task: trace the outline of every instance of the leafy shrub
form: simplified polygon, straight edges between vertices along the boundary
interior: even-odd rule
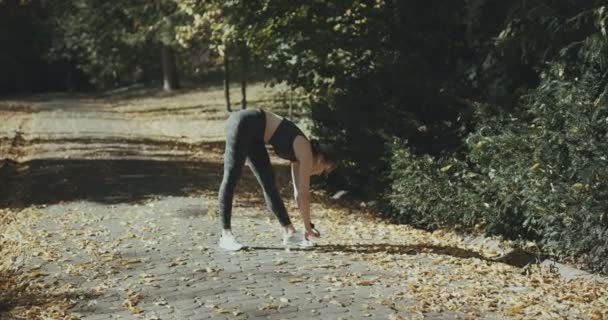
[[[429,229],[434,229],[447,226],[454,226],[471,227],[482,220],[482,213],[484,209],[475,190],[480,176],[467,169],[466,163],[452,158],[436,158],[429,155],[418,156],[402,146],[394,144],[390,180],[392,178],[391,191],[388,197],[389,202],[395,210],[389,211],[390,218],[399,223],[406,223]]]
[[[478,126],[466,139],[467,151],[462,160],[446,157],[417,156],[402,146],[394,149],[392,160],[390,203],[394,209],[390,215],[396,220],[432,229],[447,225],[470,227],[480,223],[488,233],[503,235],[511,239],[535,239],[545,253],[566,257],[576,257],[578,261],[597,271],[608,272],[608,109],[608,105],[601,97],[603,87],[601,74],[590,72],[577,79],[564,77],[563,66],[556,64],[544,74],[540,86],[525,98],[524,107],[518,116],[499,114],[480,107],[477,114]]]
[[[538,229],[543,236],[541,243],[548,252],[579,257],[581,261],[591,265],[594,269],[608,272],[608,196],[608,119],[608,103],[601,97],[606,85],[605,77],[596,71],[591,70],[578,78],[571,79],[565,75],[563,65],[557,64],[545,74],[541,84],[527,99],[527,104],[531,118],[530,130],[536,134],[529,135],[529,141],[534,147],[534,155],[538,168],[535,172],[539,179],[545,180],[543,192],[537,200],[538,209],[526,220]]]
[[[496,39],[496,47],[489,51],[481,69],[472,68],[470,79],[485,92],[491,92],[495,83],[505,92],[510,92],[520,102],[501,107],[479,104],[467,128],[473,128],[463,141],[465,146],[457,153],[447,148],[438,153],[421,152],[420,148],[410,143],[390,145],[391,154],[390,191],[386,197],[391,208],[388,215],[396,221],[413,224],[431,229],[443,226],[482,227],[490,234],[498,234],[514,239],[535,240],[544,253],[567,259],[572,258],[592,270],[608,273],[608,120],[608,48],[606,25],[608,14],[605,5],[599,1],[581,3],[541,1],[526,9],[515,3],[508,14],[502,31]],[[531,78],[525,75],[533,70],[535,74]],[[485,99],[493,100],[490,93]]]

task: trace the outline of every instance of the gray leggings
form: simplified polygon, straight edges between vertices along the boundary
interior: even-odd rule
[[[247,158],[249,159],[251,169],[262,188],[267,206],[276,216],[283,227],[291,224],[288,214],[277,188],[273,171],[263,138],[266,124],[264,111],[254,110],[242,110],[231,114],[226,123],[226,138],[224,160],[224,170],[223,179],[219,191],[219,211],[222,228],[231,229],[231,216],[233,197],[237,181],[241,175],[242,169]]]

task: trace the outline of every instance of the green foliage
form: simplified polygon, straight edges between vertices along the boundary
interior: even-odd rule
[[[545,253],[566,257],[577,257],[579,261],[597,271],[608,272],[608,245],[606,238],[608,231],[608,105],[602,96],[606,80],[596,72],[587,73],[576,79],[563,77],[563,66],[556,64],[542,75],[543,80],[537,89],[525,97],[524,104],[519,117],[481,108],[477,114],[479,123],[476,131],[466,138],[468,151],[462,161],[447,157],[415,156],[406,148],[400,147],[395,150],[392,160],[392,188],[389,199],[396,210],[391,213],[396,220],[430,228],[451,225],[471,226],[482,224],[487,232],[517,239],[532,239],[538,241]]]
[[[482,63],[473,64],[467,71],[467,77],[473,86],[483,93],[489,101],[509,107],[517,104],[519,97],[527,91],[536,87],[540,82],[539,71],[545,69],[550,61],[565,60],[572,61],[579,60],[580,64],[569,63],[569,67],[586,68],[586,62],[604,60],[603,65],[606,66],[606,23],[608,14],[605,2],[600,0],[588,1],[556,0],[530,1],[522,0],[502,4],[503,15],[489,15],[497,18],[494,22],[482,21],[471,28],[478,32],[483,26],[493,30],[499,21],[499,28],[491,38],[486,38],[486,48],[480,52],[483,58]],[[483,17],[492,11],[485,7],[489,4],[496,8],[495,1],[478,0],[483,3],[476,7],[477,11],[472,13],[473,17]]]
[[[529,11],[515,5],[507,18],[504,29],[497,38],[496,47],[489,51],[483,67],[492,70],[496,57],[507,63],[500,67],[504,71],[531,67],[541,71],[534,75],[539,80],[528,93],[521,95],[533,82],[518,84],[522,90],[513,93],[522,103],[507,108],[478,104],[471,122],[474,129],[464,140],[464,147],[456,152],[448,150],[435,155],[426,153],[410,143],[391,143],[391,190],[386,198],[391,206],[387,214],[395,220],[433,229],[441,226],[482,227],[489,233],[516,239],[536,240],[543,252],[564,258],[569,257],[593,270],[608,273],[608,168],[608,66],[606,62],[608,41],[606,32],[607,10],[596,1],[580,4],[564,1],[537,1]],[[490,72],[485,79],[497,79],[504,89],[515,90],[504,78],[512,76],[507,73],[497,77]],[[484,90],[493,90],[493,83],[488,81]],[[547,67],[546,59],[553,60]]]
[[[94,83],[102,87],[134,82],[156,77],[160,72],[160,45],[178,47],[179,43],[176,29],[189,20],[187,16],[180,11],[173,0],[144,1],[136,1],[116,3],[97,0],[70,0],[64,1],[49,2],[49,24],[53,37],[53,46],[48,55],[50,59],[67,59],[76,61],[79,67],[89,75]]]
[[[534,157],[539,165],[536,175],[545,182],[539,197],[537,210],[532,210],[527,222],[541,232],[543,237],[541,243],[551,252],[579,257],[583,261],[604,272],[608,272],[608,250],[606,239],[608,231],[608,197],[608,170],[606,165],[608,160],[608,104],[600,98],[606,87],[605,75],[590,71],[575,78],[563,77],[563,66],[557,65],[545,73],[542,83],[527,99],[531,121],[530,128],[537,134],[529,136],[530,142],[534,147]]]
[[[70,66],[66,66],[63,61],[50,65],[45,62],[41,54],[49,48],[49,33],[42,27],[45,15],[43,3],[37,1],[33,2],[16,0],[0,1],[0,69],[2,73],[0,80],[0,93],[25,92],[31,92],[46,89],[65,90],[67,74],[73,70]]]
[[[458,117],[462,106],[447,103],[439,93],[453,74],[449,67],[458,54],[468,50],[459,39],[465,25],[456,18],[462,11],[461,2],[383,1],[379,0],[338,2],[314,1],[295,5],[279,1],[256,2],[230,1],[244,9],[239,12],[256,12],[255,17],[241,18],[243,36],[252,53],[277,81],[285,81],[291,86],[305,89],[310,95],[316,134],[340,146],[350,181],[365,193],[374,193],[382,190],[388,166],[384,159],[390,153],[383,145],[394,136],[410,140],[420,148],[434,152],[454,145],[453,133],[459,129]],[[420,33],[422,25],[428,34]]]
[[[484,178],[470,170],[465,162],[452,158],[436,158],[429,155],[420,156],[399,145],[395,144],[393,150],[390,180],[392,180],[391,189],[387,197],[389,204],[395,209],[386,211],[388,216],[395,222],[412,224],[416,226],[431,229],[452,226],[464,228],[471,228],[481,221],[489,209],[489,204],[482,202],[479,192],[483,190]]]

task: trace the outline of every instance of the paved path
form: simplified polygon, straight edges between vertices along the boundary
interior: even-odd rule
[[[68,158],[75,159],[127,159],[144,158],[149,160],[192,155],[191,147],[205,141],[221,141],[223,137],[223,122],[227,114],[217,105],[208,106],[201,105],[199,100],[194,98],[186,99],[186,104],[163,109],[156,105],[149,105],[147,110],[141,109],[146,100],[137,100],[137,104],[129,100],[117,100],[63,96],[57,97],[49,97],[27,100],[20,102],[0,101],[0,151],[5,158],[23,162],[38,159]],[[156,98],[156,104],[162,103],[164,99]],[[13,145],[12,153],[6,148]],[[20,138],[15,144],[15,136]]]
[[[5,177],[16,187],[16,205],[31,204],[38,205],[25,210],[9,237],[20,240],[25,252],[18,260],[17,268],[23,271],[34,271],[36,280],[63,289],[75,304],[73,312],[84,319],[140,318],[153,319],[171,319],[320,318],[325,319],[396,316],[399,312],[392,304],[382,303],[383,297],[396,290],[371,284],[390,275],[372,269],[370,265],[327,247],[323,252],[284,248],[280,243],[280,231],[259,198],[248,206],[235,208],[234,228],[247,248],[239,253],[227,253],[216,249],[217,223],[213,217],[214,193],[219,181],[221,152],[215,147],[192,148],[202,141],[221,141],[224,113],[211,117],[186,106],[186,114],[167,112],[161,116],[149,110],[159,106],[134,107],[126,103],[111,105],[102,100],[81,98],[65,100],[58,97],[31,101],[26,105],[11,105],[1,128],[4,157],[18,162]]]
[[[92,159],[160,159],[180,157],[197,157],[196,147],[203,143],[224,141],[224,121],[227,116],[224,104],[223,89],[217,86],[204,89],[184,91],[177,94],[161,93],[147,89],[136,90],[102,96],[67,94],[50,94],[0,101],[0,159],[8,158],[18,161],[55,158]],[[281,85],[270,89],[261,84],[253,84],[248,88],[249,107],[271,109],[282,114],[287,112],[275,95],[285,89]],[[28,143],[16,145],[16,150],[9,154],[6,147],[11,145],[17,135]],[[298,122],[300,113],[295,110],[294,116]]]
[[[379,271],[370,264],[353,259],[353,255],[329,250],[287,250],[281,245],[277,224],[266,212],[255,208],[239,208],[235,211],[234,228],[248,249],[237,253],[226,253],[216,248],[217,222],[209,216],[202,198],[167,197],[137,205],[105,205],[83,202],[59,204],[39,209],[30,230],[36,233],[42,233],[44,254],[36,252],[27,260],[27,265],[40,265],[48,282],[66,284],[75,289],[78,302],[74,311],[85,319],[143,318],[152,319],[323,319],[386,318],[391,315],[413,316],[404,303],[397,308],[392,304],[383,303],[384,299],[397,292],[401,288],[387,286],[385,281],[398,275]],[[24,238],[41,238],[27,234]]]

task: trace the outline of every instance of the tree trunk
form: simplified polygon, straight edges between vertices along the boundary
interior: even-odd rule
[[[241,72],[241,99],[242,97],[241,103],[242,109],[247,109],[247,80],[249,73],[250,59],[249,51],[246,46],[244,42],[240,42],[239,45],[240,60]]]
[[[166,91],[171,91],[175,90],[180,89],[179,79],[177,71],[175,55],[173,50],[170,46],[163,45],[161,49],[161,53],[163,73],[163,89]]]
[[[241,89],[242,99],[241,103],[242,105],[242,109],[246,109],[247,105],[246,93],[247,85],[247,81],[244,75],[241,82]]]
[[[227,111],[231,113],[230,92],[230,83],[229,62],[229,54],[227,46],[224,52],[224,59],[223,63],[224,71],[224,90],[226,102]]]

